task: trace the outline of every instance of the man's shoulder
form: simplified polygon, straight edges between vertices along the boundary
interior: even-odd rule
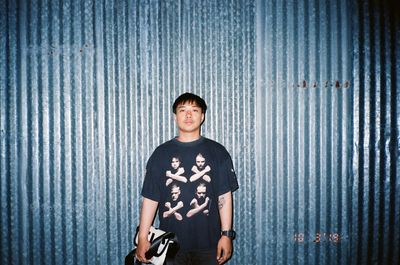
[[[158,164],[161,158],[165,157],[165,155],[169,152],[171,144],[171,140],[169,140],[157,146],[153,151],[150,156],[148,160],[148,165],[157,164]]]
[[[225,146],[218,142],[214,140],[204,137],[205,141],[204,140],[205,144],[206,144],[210,146],[216,150],[216,151],[221,152],[227,152],[227,148],[226,150]]]
[[[173,147],[173,139],[167,141],[162,143],[155,148],[153,153],[155,153],[162,152],[168,150],[172,145]]]

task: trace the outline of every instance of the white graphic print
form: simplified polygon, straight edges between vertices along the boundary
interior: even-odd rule
[[[193,166],[191,170],[195,173],[195,174],[190,177],[190,182],[193,182],[201,178],[207,182],[210,182],[211,180],[210,176],[205,174],[211,171],[211,167],[207,165],[206,167],[205,164],[205,159],[201,153],[199,153],[196,157],[196,165]]]
[[[171,202],[166,202],[164,206],[168,209],[163,213],[163,217],[166,218],[172,215],[174,215],[176,219],[180,221],[181,220],[183,219],[182,215],[180,213],[176,212],[184,206],[184,205],[182,201],[177,202],[181,193],[180,187],[176,185],[173,185],[171,191],[172,204]]]
[[[206,208],[209,202],[209,197],[206,197],[206,193],[207,189],[206,185],[204,183],[200,183],[196,190],[195,196],[192,200],[190,204],[190,205],[192,209],[185,215],[189,218],[195,215],[200,212],[201,212],[206,215],[210,214],[208,209],[206,209]]]
[[[186,177],[185,177],[181,175],[185,172],[183,167],[180,167],[181,163],[181,159],[177,156],[173,156],[172,159],[171,164],[172,170],[170,170],[166,171],[166,175],[168,178],[166,182],[166,186],[170,185],[173,181],[174,180],[175,180],[186,183],[187,181]]]

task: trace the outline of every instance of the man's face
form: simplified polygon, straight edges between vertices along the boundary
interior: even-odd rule
[[[196,164],[199,169],[203,169],[205,164],[205,158],[201,156],[197,156],[196,159]]]
[[[196,194],[198,198],[205,198],[206,194],[206,187],[204,186],[199,186],[198,185]]]
[[[173,169],[177,169],[179,167],[180,163],[179,159],[174,157],[173,159],[172,157],[172,160],[171,165]]]
[[[172,188],[171,193],[172,200],[175,201],[179,198],[180,192],[180,188],[175,186],[175,187]]]
[[[202,109],[193,102],[185,102],[185,103],[178,105],[176,109],[176,114],[174,114],[175,120],[179,129],[180,134],[181,133],[191,133],[196,132],[200,133],[200,127],[204,118],[204,113],[202,113]]]

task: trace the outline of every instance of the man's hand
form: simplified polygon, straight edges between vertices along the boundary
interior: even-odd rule
[[[136,251],[136,259],[143,263],[149,263],[150,261],[146,259],[145,254],[147,252],[151,245],[149,241],[146,239],[145,238],[141,239],[139,237],[138,244]]]
[[[229,237],[225,236],[221,236],[221,237],[218,243],[217,250],[217,260],[219,264],[223,264],[224,263],[230,259],[232,254],[232,241]]]
[[[136,257],[140,262],[149,263],[149,260],[146,259],[145,254],[147,252],[151,245],[147,238],[150,228],[153,219],[158,206],[158,202],[144,197],[142,204],[139,229],[138,241],[138,245],[136,251]]]

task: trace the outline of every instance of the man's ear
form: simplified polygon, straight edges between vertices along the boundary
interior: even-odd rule
[[[177,119],[176,114],[174,112],[174,120],[176,123]]]
[[[203,112],[202,114],[201,123],[203,123],[205,118],[205,114]]]

